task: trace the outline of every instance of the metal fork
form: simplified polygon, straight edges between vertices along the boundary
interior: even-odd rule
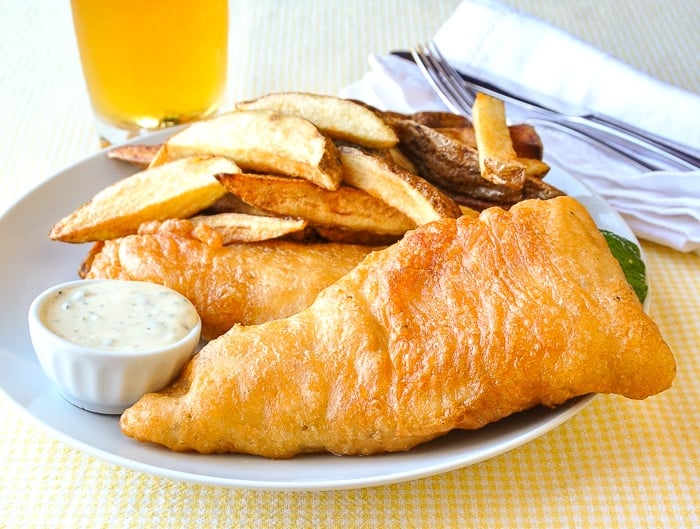
[[[563,114],[525,100],[512,96],[485,84],[468,80],[446,61],[435,44],[431,42],[424,46],[418,46],[410,52],[414,61],[432,87],[451,111],[471,118],[471,109],[477,92],[486,93],[518,107],[524,111],[525,121],[565,132],[599,148],[613,152],[626,158],[637,166],[647,170],[657,170],[676,169],[686,171],[700,169],[700,160],[690,155],[656,143],[627,130],[616,127],[609,123],[594,121],[581,116]]]

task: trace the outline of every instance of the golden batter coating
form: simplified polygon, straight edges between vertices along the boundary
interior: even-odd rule
[[[146,395],[120,417],[124,434],[178,451],[251,453],[279,459],[300,453],[326,451],[338,454],[366,454],[405,450],[457,428],[474,429],[535,405],[556,406],[575,396],[593,392],[615,393],[639,400],[669,388],[676,372],[673,356],[654,322],[647,316],[585,208],[572,198],[563,197],[545,201],[523,201],[508,211],[492,208],[475,218],[445,219],[420,227],[386,250],[374,252],[344,277],[320,293],[310,308],[290,317],[255,326],[237,326],[209,344],[193,358],[175,383],[161,392]]]
[[[236,324],[255,324],[291,315],[309,306],[319,292],[357,265],[374,247],[358,245],[326,243],[313,244],[276,240],[223,246],[221,236],[206,226],[195,227],[189,220],[169,220],[162,223],[154,222],[143,225],[137,234],[97,244],[82,266],[81,275],[86,278],[141,280],[162,284],[178,291],[194,304],[202,320],[202,334],[207,340],[219,336]]]

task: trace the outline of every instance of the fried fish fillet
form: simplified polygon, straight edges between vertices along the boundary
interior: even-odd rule
[[[221,236],[207,226],[196,226],[190,221],[173,219],[162,223],[154,222],[143,225],[138,234],[99,243],[94,247],[81,269],[81,276],[86,278],[142,280],[162,284],[176,290],[192,301],[202,318],[202,334],[208,340],[224,333],[236,323],[254,324],[291,315],[309,306],[318,292],[336,280],[360,262],[375,247],[358,245],[329,243],[311,244],[277,240],[223,246]]]
[[[573,397],[591,392],[620,394],[638,400],[669,388],[675,375],[674,357],[655,324],[646,314],[585,208],[570,197],[525,201],[506,211],[493,207],[476,218],[445,219],[418,228],[387,249],[369,254],[361,264],[321,293],[309,308],[293,316],[256,326],[237,326],[198,352],[171,386],[160,392],[147,394],[123,413],[120,423],[124,434],[178,451],[241,452],[283,459],[304,452],[327,451],[338,454],[366,454],[405,450],[455,429],[474,429],[535,405],[556,406]]]

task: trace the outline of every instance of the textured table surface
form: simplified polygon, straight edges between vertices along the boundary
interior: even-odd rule
[[[653,295],[650,311],[676,354],[679,370],[673,389],[641,403],[602,395],[570,421],[520,448],[471,466],[430,477],[391,485],[342,491],[294,492],[253,491],[182,482],[123,468],[57,441],[0,392],[0,528],[53,527],[558,527],[700,527],[700,432],[698,408],[700,401],[700,317],[700,256],[679,253],[651,243],[644,243]],[[313,1],[232,1],[229,102],[279,90],[302,90],[333,94],[364,75],[368,54],[410,47],[431,37],[458,4],[456,0]],[[98,144],[77,55],[68,2],[0,1],[0,116],[0,155],[0,212],[8,208],[26,193],[61,169],[97,151]],[[661,79],[694,92],[700,92],[700,3],[688,0],[670,3],[647,0],[604,2],[585,0],[510,0],[510,4],[548,20]],[[23,308],[2,297],[0,316]]]

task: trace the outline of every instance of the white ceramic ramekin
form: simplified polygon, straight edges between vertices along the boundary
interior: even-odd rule
[[[28,319],[31,340],[39,362],[48,377],[57,385],[60,392],[67,401],[85,410],[106,414],[119,414],[146,393],[162,389],[173,379],[196,350],[200,339],[201,321],[197,316],[197,323],[184,337],[164,346],[142,351],[107,351],[74,343],[55,334],[47,325],[43,318],[45,304],[62,289],[78,286],[87,282],[104,280],[77,280],[56,285],[47,289],[36,297],[29,308]]]

